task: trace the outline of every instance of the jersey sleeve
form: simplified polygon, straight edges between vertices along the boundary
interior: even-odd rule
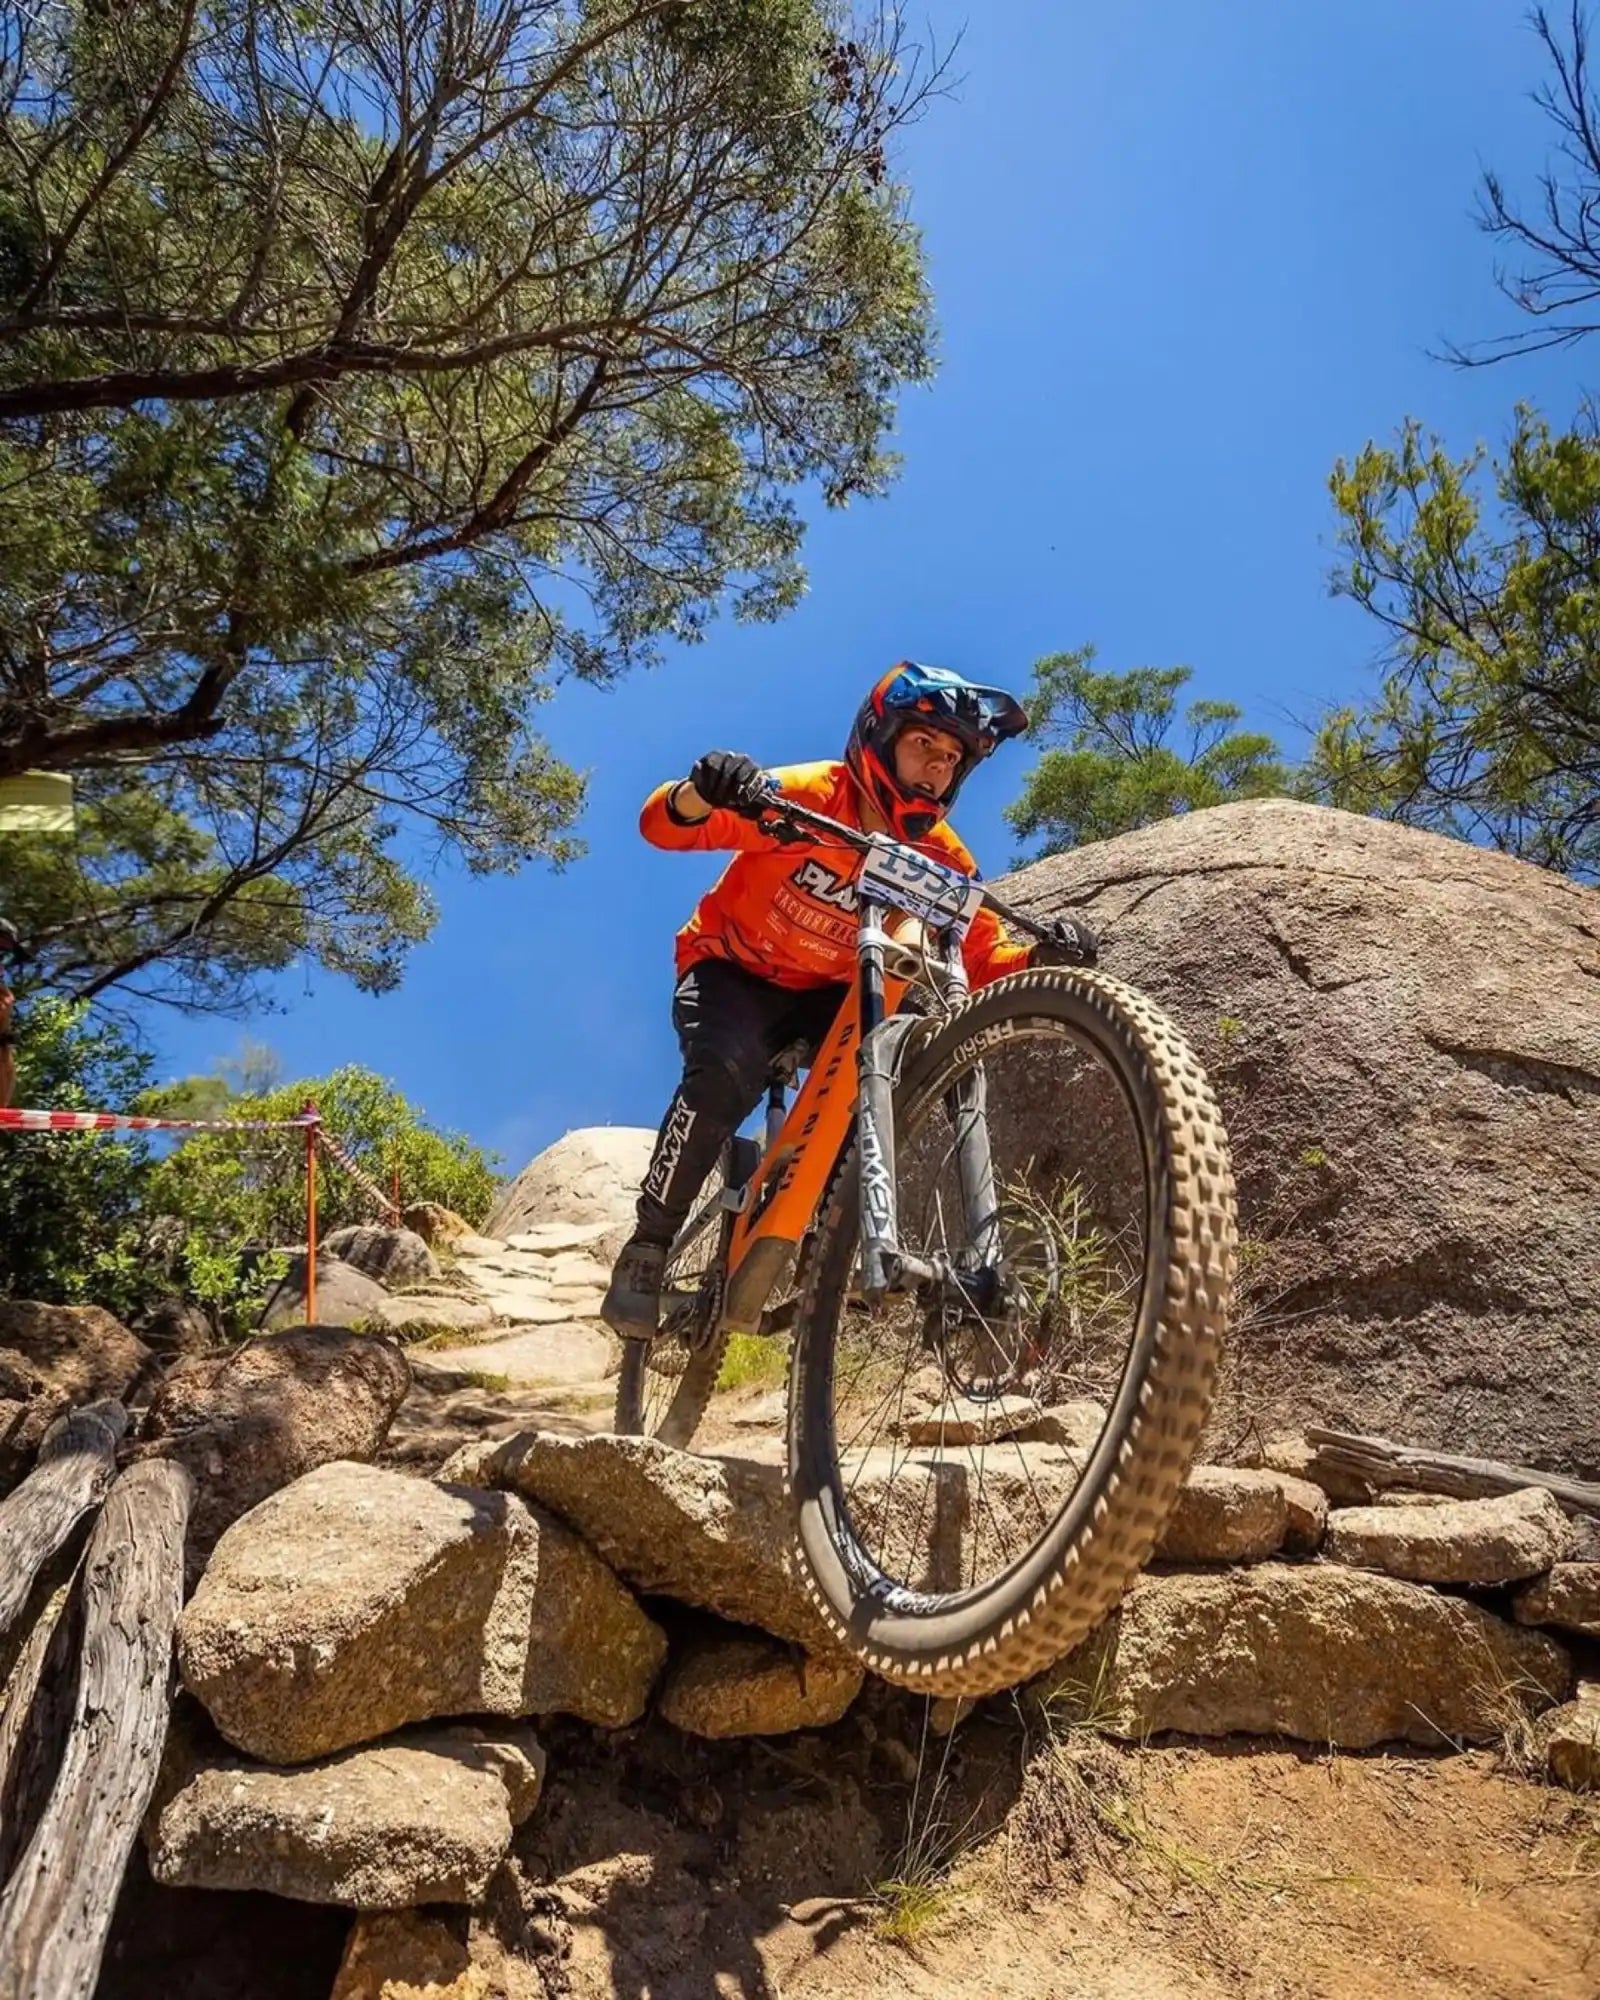
[[[705,819],[691,823],[675,816],[669,800],[679,780],[671,780],[657,787],[646,800],[640,815],[640,832],[648,843],[664,849],[691,851],[766,851],[775,844],[750,818],[727,809],[713,809]],[[767,774],[776,780],[780,794],[816,806],[827,796],[828,787],[816,775],[828,767],[813,764],[774,768]]]
[[[963,954],[970,984],[975,990],[1008,973],[1023,969],[1031,962],[1031,947],[1015,940],[990,908],[981,908],[967,932]]]

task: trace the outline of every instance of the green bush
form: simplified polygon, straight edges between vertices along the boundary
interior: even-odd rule
[[[438,1131],[386,1080],[361,1066],[346,1065],[324,1078],[294,1081],[259,1094],[230,1093],[221,1110],[207,1113],[236,1119],[274,1121],[293,1119],[314,1101],[327,1131],[370,1179],[387,1193],[397,1170],[402,1204],[428,1200],[450,1207],[477,1225],[487,1216],[499,1185],[492,1157],[460,1135]],[[162,1203],[174,1213],[197,1216],[224,1214],[248,1237],[272,1244],[304,1241],[304,1143],[299,1133],[281,1134],[195,1134],[162,1163],[156,1182]],[[324,1230],[372,1219],[372,1199],[338,1164],[319,1157],[319,1226]],[[194,1079],[146,1096],[147,1108],[165,1108],[174,1092],[192,1093]]]
[[[0,1133],[0,1295],[36,1298],[62,1303],[98,1302],[123,1315],[143,1303],[138,1284],[136,1251],[151,1165],[145,1141],[106,1134]],[[148,1081],[149,1061],[114,1025],[88,1022],[82,1009],[42,996],[17,1012],[16,1104],[73,1111],[113,1109],[132,1104]]]
[[[304,1242],[304,1138],[299,1131],[194,1133],[176,1141],[89,1134],[0,1134],[0,1294],[64,1303],[95,1302],[128,1319],[174,1293],[202,1302],[231,1336],[246,1333],[287,1263],[283,1248]],[[276,1121],[294,1118],[311,1099],[343,1149],[386,1191],[397,1168],[403,1201],[443,1202],[477,1224],[488,1213],[498,1184],[491,1157],[462,1136],[438,1131],[389,1082],[358,1066],[264,1090],[240,1090],[225,1074],[151,1088],[149,1058],[115,1027],[52,999],[31,1002],[18,1022],[18,1103],[58,1109],[133,1109],[146,1115]],[[322,1229],[372,1218],[372,1200],[345,1171],[319,1159],[319,1218]]]

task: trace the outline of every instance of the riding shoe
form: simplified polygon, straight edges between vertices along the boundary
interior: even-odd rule
[[[659,1327],[661,1289],[667,1252],[665,1245],[633,1237],[623,1246],[614,1266],[610,1283],[601,1307],[601,1319],[622,1338],[654,1339]]]

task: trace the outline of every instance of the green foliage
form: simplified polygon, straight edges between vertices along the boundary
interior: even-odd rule
[[[1527,407],[1519,408],[1506,455],[1492,462],[1481,449],[1458,461],[1409,421],[1393,446],[1367,445],[1352,462],[1339,461],[1331,480],[1343,560],[1334,585],[1381,621],[1390,638],[1381,690],[1373,699],[1330,715],[1315,741],[1309,770],[1319,798],[1486,844],[1584,879],[1600,876],[1600,422],[1589,404],[1571,431],[1556,433]]]
[[[0,1133],[0,1295],[68,1303],[95,1302],[121,1314],[139,1304],[136,1246],[149,1172],[148,1148],[138,1139],[89,1134]],[[82,1010],[42,996],[18,1012],[15,1099],[21,1105],[66,1110],[102,1110],[131,1104],[148,1079],[149,1063],[112,1024],[87,1022]]]
[[[1047,746],[1005,817],[1021,838],[1039,840],[1038,854],[1052,854],[1129,831],[1182,812],[1290,791],[1295,781],[1272,737],[1238,729],[1243,712],[1231,703],[1193,700],[1181,716],[1188,744],[1178,749],[1169,741],[1178,722],[1177,698],[1192,677],[1190,668],[1139,668],[1121,676],[1093,671],[1094,647],[1044,657],[1036,666],[1029,707],[1031,739]]]
[[[363,1173],[387,1192],[397,1171],[403,1203],[435,1201],[478,1223],[489,1213],[498,1185],[492,1158],[464,1137],[435,1130],[391,1083],[365,1068],[350,1064],[321,1079],[304,1079],[251,1095],[224,1085],[222,1108],[199,1114],[248,1121],[289,1121],[314,1102],[328,1131]],[[236,1244],[276,1245],[305,1241],[304,1139],[298,1131],[280,1134],[199,1133],[188,1137],[154,1168],[149,1199],[156,1212],[177,1214]],[[321,1231],[373,1219],[373,1201],[351,1176],[324,1155],[318,1162],[318,1214]],[[181,1116],[217,1079],[190,1079],[146,1093],[140,1106],[152,1115]]]
[[[781,1386],[787,1377],[788,1360],[786,1344],[779,1338],[757,1334],[733,1333],[729,1338],[715,1387],[718,1393],[753,1387],[769,1389]]]
[[[358,0],[212,0],[191,8],[63,0],[44,9],[0,6],[0,774],[35,766],[80,774],[78,840],[5,859],[7,909],[38,950],[34,977],[76,998],[113,988],[221,1011],[246,1006],[256,977],[308,955],[376,992],[391,987],[436,914],[423,875],[439,851],[481,872],[570,858],[584,786],[539,735],[539,709],[565,675],[604,682],[703,630],[721,603],[748,619],[780,616],[801,594],[799,485],[813,482],[835,504],[885,488],[897,391],[931,373],[922,254],[885,152],[928,88],[892,22],[828,0],[638,7],[615,0],[441,0],[399,13]]]

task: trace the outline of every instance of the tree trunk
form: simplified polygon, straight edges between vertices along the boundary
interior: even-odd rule
[[[1498,1461],[1460,1456],[1399,1445],[1381,1438],[1341,1433],[1312,1426],[1305,1434],[1318,1464],[1347,1477],[1355,1477],[1378,1489],[1402,1487],[1472,1499],[1539,1486],[1548,1490],[1569,1511],[1600,1519],[1600,1486],[1547,1472]]]
[[[47,1602],[36,1619],[11,1676],[4,1711],[0,1715],[0,1886],[8,1879],[44,1811],[63,1758],[77,1692],[83,1606],[81,1563],[62,1599],[53,1606]]]
[[[42,1573],[69,1544],[80,1523],[97,1507],[115,1472],[115,1454],[128,1422],[120,1402],[101,1402],[72,1412],[58,1419],[45,1434],[34,1469],[16,1490],[0,1502],[0,1641],[4,1638],[25,1608]]]
[[[186,1471],[173,1461],[152,1460],[131,1467],[112,1487],[89,1543],[78,1582],[83,1604],[82,1652],[68,1741],[48,1804],[0,1899],[0,2000],[90,2000],[130,1849],[157,1779],[170,1708],[173,1632],[182,1601],[184,1536],[194,1487]]]

